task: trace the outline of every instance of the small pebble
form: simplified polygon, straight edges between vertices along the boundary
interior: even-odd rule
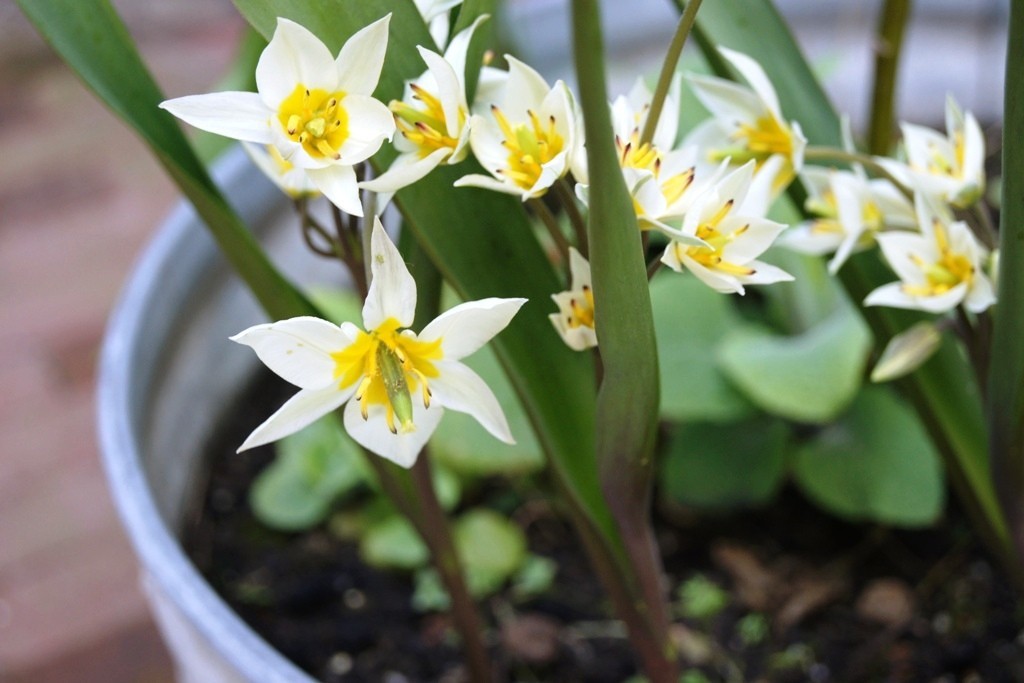
[[[352,610],[359,610],[365,607],[367,602],[365,594],[361,591],[354,588],[350,588],[343,593],[343,599],[345,606]]]
[[[952,626],[952,619],[950,615],[944,611],[940,613],[936,614],[932,621],[932,628],[938,635],[944,635],[948,633]]]
[[[561,628],[558,623],[546,616],[538,614],[524,614],[503,623],[501,629],[501,640],[505,648],[517,658],[524,662],[534,664],[543,664],[552,662],[557,656],[559,648]]]
[[[883,624],[895,628],[903,627],[912,620],[915,610],[915,602],[912,590],[904,581],[894,578],[881,578],[870,582],[861,592],[857,599],[855,608],[857,613],[861,618]]]
[[[351,655],[346,652],[337,652],[328,660],[328,668],[331,673],[341,676],[350,672],[353,667],[353,660]]]

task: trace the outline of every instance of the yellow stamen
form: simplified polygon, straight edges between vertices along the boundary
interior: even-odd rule
[[[341,159],[339,151],[348,137],[348,124],[347,111],[340,105],[346,93],[341,92],[329,93],[321,89],[309,89],[299,84],[292,93],[281,104],[278,110],[278,118],[288,137],[301,145],[310,157],[317,158]]]

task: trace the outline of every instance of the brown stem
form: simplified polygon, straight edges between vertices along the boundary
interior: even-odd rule
[[[483,624],[476,605],[466,585],[452,538],[450,525],[436,495],[431,474],[429,455],[426,447],[411,470],[412,479],[417,495],[421,515],[418,523],[432,556],[434,565],[438,572],[451,600],[452,615],[457,630],[462,638],[464,653],[471,680],[475,683],[486,683],[494,679],[486,648],[482,639]]]
[[[559,178],[554,185],[556,196],[569,218],[575,233],[578,250],[585,258],[589,258],[589,249],[586,220],[581,213],[574,193],[565,178]]]

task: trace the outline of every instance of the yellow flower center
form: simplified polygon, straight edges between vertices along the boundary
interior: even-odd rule
[[[458,144],[459,140],[447,134],[447,124],[443,107],[439,99],[416,84],[411,84],[415,99],[423,103],[424,108],[418,108],[398,100],[392,101],[389,106],[395,117],[396,124],[402,135],[419,147],[419,156],[424,158],[438,149],[447,148],[454,150]],[[458,111],[458,127],[460,130],[465,123],[467,113],[461,106]]]
[[[529,123],[510,124],[498,107],[492,105],[491,110],[505,138],[502,143],[508,152],[506,168],[496,171],[523,189],[531,189],[540,177],[543,165],[549,162],[563,150],[565,142],[556,129],[556,119],[552,115],[544,124],[533,111],[528,111]]]
[[[355,342],[341,351],[332,354],[335,364],[334,376],[342,389],[359,382],[354,398],[359,402],[363,418],[367,419],[369,406],[384,405],[386,422],[392,433],[397,433],[400,426],[403,431],[411,431],[415,428],[412,418],[412,396],[419,391],[425,408],[429,407],[431,395],[427,379],[439,376],[433,361],[442,359],[441,340],[426,342],[399,333],[400,324],[391,317],[372,332],[360,332]]]
[[[676,242],[677,255],[686,255],[707,268],[720,271],[728,274],[748,276],[754,274],[755,270],[746,266],[732,263],[724,260],[723,252],[726,246],[749,229],[749,223],[729,233],[724,233],[719,230],[719,225],[732,209],[733,200],[728,200],[711,219],[701,224],[696,231],[696,236],[706,242],[707,246],[691,246]]]
[[[918,285],[904,284],[901,288],[907,293],[914,296],[937,296],[945,293],[962,283],[966,283],[969,287],[974,278],[975,270],[973,264],[967,256],[952,251],[949,244],[948,237],[944,227],[937,220],[934,224],[935,239],[940,253],[938,260],[932,263],[927,263],[919,255],[911,254],[910,259],[924,272],[926,283]]]
[[[820,234],[845,234],[847,230],[838,219],[838,205],[834,193],[830,190],[826,190],[819,198],[808,199],[805,205],[807,211],[820,217],[811,223],[811,231]],[[869,200],[864,202],[862,206],[862,221],[863,231],[858,240],[858,245],[867,246],[873,242],[874,235],[882,229],[884,224],[884,216],[876,203]]]
[[[576,296],[570,300],[570,311],[566,318],[566,324],[570,329],[574,329],[584,326],[594,329],[594,302],[592,290],[587,284],[582,287],[582,300]]]
[[[661,152],[656,147],[649,143],[640,143],[640,131],[635,128],[629,139],[624,141],[617,135],[615,141],[619,153],[620,167],[625,168],[634,168],[640,170],[646,170],[652,173],[667,204],[671,205],[678,200],[691,185],[695,176],[695,171],[693,167],[664,179],[660,177],[662,162]],[[634,199],[634,207],[638,215],[642,215],[642,208]]]
[[[304,150],[313,158],[341,159],[339,150],[348,137],[348,118],[346,110],[340,105],[346,94],[340,91],[329,93],[321,89],[309,89],[300,84],[281,104],[278,113],[278,118],[289,138],[302,145]]]

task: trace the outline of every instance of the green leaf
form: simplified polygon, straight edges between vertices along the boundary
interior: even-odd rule
[[[344,322],[353,322],[362,329],[362,303],[353,290],[328,287],[314,287],[309,290],[309,297],[321,312],[323,318],[336,324],[340,324]]]
[[[730,333],[720,347],[719,360],[723,371],[756,405],[769,412],[798,422],[821,423],[829,421],[840,413],[850,404],[861,384],[870,344],[870,335],[860,318],[847,309],[840,309],[827,319],[801,335],[787,338],[756,327],[741,328]]]
[[[521,296],[529,299],[508,328],[495,339],[495,351],[523,405],[553,471],[574,508],[585,512],[608,539],[617,537],[599,487],[593,454],[594,412],[592,361],[585,355],[571,352],[561,341],[548,321],[550,294],[563,289],[534,234],[521,203],[516,198],[473,188],[452,188],[453,181],[465,174],[485,171],[474,161],[468,160],[456,167],[440,167],[420,182],[399,192],[394,200],[404,216],[404,225],[411,230],[446,280],[464,300]],[[387,56],[376,96],[384,101],[401,97],[404,80],[416,78],[426,68],[414,46],[431,44],[429,33],[411,0],[326,0],[316,3],[297,0],[235,0],[242,14],[266,37],[272,34],[278,15],[302,23],[335,51],[356,31],[390,11],[392,15]],[[382,167],[395,157],[391,149],[377,156]]]
[[[412,598],[412,607],[419,612],[446,611],[451,607],[451,601],[436,569],[429,567],[417,570],[414,580],[415,586]]]
[[[788,428],[779,420],[760,416],[745,421],[719,424],[701,423],[687,423],[676,429],[669,444],[667,455],[661,464],[660,479],[662,495],[678,504],[716,508],[764,503],[772,497],[782,482],[786,471]]]
[[[723,338],[742,322],[728,296],[715,292],[693,277],[664,272],[653,278],[650,291],[659,356],[661,396],[661,414],[663,418],[681,421],[691,420],[728,421],[750,415],[754,406],[731,384],[718,365],[718,348]]]
[[[277,459],[259,474],[250,490],[250,502],[255,515],[267,526],[284,531],[299,531],[309,529],[324,520],[338,498],[366,481],[367,475],[361,449],[347,437],[334,417],[326,417],[277,443]]]
[[[464,566],[470,592],[478,598],[494,592],[518,570],[526,558],[526,539],[521,529],[499,513],[483,508],[477,508],[464,513],[454,524],[453,535],[457,553]]]
[[[557,562],[549,558],[529,553],[513,577],[512,594],[519,600],[526,600],[544,593],[550,589],[558,572],[558,566]]]
[[[108,0],[18,0],[21,9],[56,51],[98,97],[141,136],[205,222],[222,251],[271,317],[277,319],[316,313],[310,303],[277,271],[215,186],[170,114],[158,109],[158,104],[165,99],[142,62],[128,32]]]
[[[425,566],[430,559],[429,550],[411,523],[401,516],[395,515],[368,526],[360,543],[360,553],[363,560],[374,567],[391,569],[414,570]]]
[[[704,620],[713,618],[729,605],[729,593],[701,574],[697,574],[682,584],[678,590],[679,611],[682,616],[693,619]]]
[[[848,414],[796,451],[792,464],[792,471],[798,485],[815,502],[840,515],[855,520],[868,520],[903,526],[921,526],[933,523],[943,510],[945,490],[940,463],[926,433],[916,421],[912,412],[889,391],[871,386],[862,392]]]

